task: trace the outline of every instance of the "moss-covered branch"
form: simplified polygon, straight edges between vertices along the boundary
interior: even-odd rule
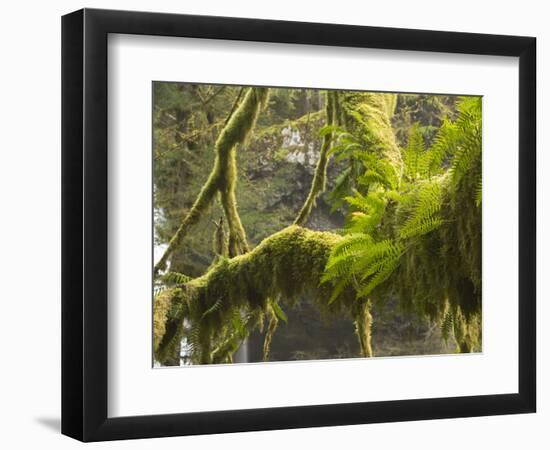
[[[358,338],[362,354],[368,357],[372,357],[373,353],[371,341],[372,316],[370,312],[371,306],[371,301],[363,301],[356,319],[354,322],[356,334]]]
[[[333,134],[331,131],[325,133],[323,137],[323,141],[320,152],[319,157],[312,182],[309,193],[294,223],[301,226],[305,225],[314,206],[317,197],[325,190],[326,182],[326,174],[329,157],[328,153],[333,139]],[[326,125],[330,127],[334,124],[337,99],[337,93],[333,91],[327,91],[326,100]]]
[[[480,285],[471,276],[480,271],[479,241],[473,242],[472,236],[457,238],[462,227],[479,230],[479,214],[473,209],[465,222],[455,220],[460,208],[455,202],[457,197],[471,198],[473,186],[459,184],[458,189],[466,189],[464,193],[456,193],[449,177],[440,177],[435,183],[441,184],[442,194],[441,220],[444,226],[408,241],[401,246],[391,273],[364,298],[354,282],[342,286],[337,278],[328,283],[327,263],[336,248],[350,255],[367,256],[374,250],[387,244],[373,242],[371,238],[346,237],[328,232],[313,231],[294,225],[270,236],[250,252],[230,259],[220,257],[206,274],[158,296],[155,302],[155,356],[161,362],[170,357],[184,334],[191,344],[193,362],[204,363],[230,361],[240,342],[255,328],[261,328],[265,318],[269,320],[265,353],[268,353],[270,336],[277,325],[277,318],[273,316],[270,299],[279,299],[283,305],[292,305],[303,294],[309,295],[323,313],[342,313],[353,321],[363,357],[372,356],[370,300],[398,297],[403,306],[435,321],[448,320],[460,351],[472,351],[478,348],[481,330],[479,325]],[[394,237],[409,220],[415,204],[414,196],[412,201],[388,204],[380,222],[384,224],[380,231]],[[361,259],[342,261],[345,267],[364,264]],[[468,266],[468,248],[477,253],[472,258],[473,266]],[[373,265],[384,267],[385,259],[375,259]],[[363,274],[370,273],[369,266],[364,266]],[[365,248],[355,248],[356,242]]]
[[[230,234],[230,242],[234,241],[234,249],[247,249],[246,236],[237,214],[235,197],[236,171],[235,154],[237,145],[243,143],[254,127],[259,112],[267,100],[268,94],[268,88],[250,88],[238,108],[234,111],[226,125],[220,133],[215,145],[216,157],[213,168],[208,179],[202,188],[189,212],[185,216],[164,253],[154,268],[155,276],[160,271],[165,269],[169,257],[179,246],[191,227],[198,223],[203,213],[211,204],[217,193],[221,193],[221,199],[227,218]]]
[[[335,248],[328,264],[326,278],[339,286],[354,285],[360,297],[376,300],[398,298],[401,306],[408,310],[442,325],[444,338],[453,335],[461,352],[481,348],[481,212],[478,193],[481,185],[481,101],[477,98],[466,98],[459,104],[457,121],[441,128],[431,148],[417,150],[421,157],[428,161],[449,159],[447,166],[437,167],[437,175],[419,170],[414,158],[407,158],[406,173],[416,175],[402,179],[400,185],[389,182],[386,171],[375,171],[379,155],[392,149],[389,145],[378,147],[382,138],[363,140],[367,143],[354,153],[362,159],[365,176],[361,179],[364,194],[360,192],[346,199],[352,209],[346,228],[348,235]],[[363,152],[374,152],[375,159],[363,157]],[[353,114],[354,119],[362,126],[363,116]],[[367,118],[365,127],[373,126]],[[381,128],[385,122],[379,114]]]
[[[360,303],[356,301],[353,289],[347,289],[341,292],[337,301],[328,304],[332,293],[332,285],[320,283],[327,260],[334,245],[341,240],[341,236],[332,233],[312,231],[296,226],[291,226],[267,238],[249,253],[229,259],[221,259],[205,274],[177,288],[169,290],[155,300],[155,317],[154,338],[156,356],[161,362],[176,339],[179,343],[185,321],[191,326],[185,332],[192,345],[196,360],[202,363],[212,362],[212,350],[222,345],[242,327],[260,323],[270,311],[271,305],[269,299],[280,298],[283,305],[293,304],[303,294],[310,295],[322,311],[344,313],[352,320],[359,321],[366,317]],[[359,327],[359,333],[370,332],[370,321]],[[243,310],[249,315],[243,319]]]
[[[399,180],[403,170],[403,162],[401,152],[397,143],[391,123],[397,100],[397,94],[364,92],[347,92],[341,96],[339,113],[347,131],[360,136],[368,142],[368,152],[390,162]]]

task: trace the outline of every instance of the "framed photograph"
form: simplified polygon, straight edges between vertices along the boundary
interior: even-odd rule
[[[535,412],[536,398],[536,177],[535,38],[311,23],[84,9],[62,17],[62,433],[83,441],[92,441]]]

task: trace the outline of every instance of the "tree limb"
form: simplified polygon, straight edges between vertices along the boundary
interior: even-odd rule
[[[205,357],[204,352],[221,345],[224,337],[234,328],[234,318],[239,317],[245,311],[261,319],[269,312],[269,298],[280,298],[283,304],[293,304],[302,294],[306,294],[315,300],[320,310],[332,313],[344,313],[353,320],[359,320],[362,311],[352,288],[344,290],[335,302],[328,302],[333,290],[332,284],[321,282],[327,260],[334,245],[341,241],[342,237],[333,233],[313,231],[293,225],[268,237],[248,253],[229,259],[221,259],[204,275],[174,289],[162,296],[160,301],[155,301],[155,317],[154,342],[158,343],[155,356],[161,359],[165,349],[173,345],[173,339],[180,339],[184,319],[197,328],[195,332],[201,338],[194,350],[199,353],[196,357],[201,362],[209,361],[212,357]],[[210,344],[207,349],[201,348],[206,341]],[[167,303],[166,296],[171,298]]]
[[[268,88],[250,88],[239,106],[234,112],[225,126],[220,133],[215,145],[216,157],[213,168],[207,181],[201,190],[192,207],[182,221],[164,253],[154,268],[154,277],[160,271],[165,269],[169,257],[179,246],[191,227],[199,222],[203,212],[209,207],[218,192],[222,192],[222,204],[225,196],[224,211],[231,213],[227,217],[230,230],[233,234],[233,239],[240,241],[243,248],[247,248],[246,238],[236,210],[234,195],[236,180],[236,171],[235,154],[237,144],[243,143],[253,128],[260,110],[267,100]]]
[[[326,174],[329,157],[328,152],[332,143],[333,133],[329,132],[324,135],[319,157],[309,193],[297,217],[293,224],[302,226],[306,223],[315,204],[316,198],[325,190],[326,184]],[[327,126],[333,125],[335,117],[335,107],[337,92],[327,91],[327,98],[326,110],[327,120]]]

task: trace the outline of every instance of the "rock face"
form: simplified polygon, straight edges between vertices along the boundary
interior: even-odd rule
[[[285,160],[290,163],[300,164],[301,165],[313,169],[316,165],[319,159],[319,146],[314,143],[313,141],[305,142],[301,135],[300,130],[289,125],[281,131],[282,137],[283,137],[281,149],[290,151],[285,155]]]
[[[280,208],[298,213],[308,194],[315,169],[319,158],[321,142],[318,132],[322,125],[320,114],[316,113],[291,123],[286,123],[277,127],[271,127],[263,132],[244,149],[242,160],[248,179],[254,182],[260,190],[265,187],[270,190],[270,198],[266,198],[265,210],[273,210]],[[308,226],[314,229],[321,230],[340,228],[343,224],[344,218],[341,213],[330,213],[330,207],[326,200],[326,195],[321,195],[317,202],[317,206],[312,213]],[[328,191],[330,191],[335,179],[342,170],[332,163],[328,169]]]

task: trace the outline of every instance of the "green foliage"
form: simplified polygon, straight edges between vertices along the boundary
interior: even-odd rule
[[[456,123],[448,120],[444,120],[434,139],[434,141],[430,149],[428,161],[428,170],[429,174],[434,175],[440,173],[445,170],[445,162],[455,154],[460,141],[461,140],[460,131]]]
[[[286,315],[277,302],[273,302],[272,301],[271,306],[276,317],[286,323],[288,322],[288,319]]]
[[[353,207],[353,212],[350,213],[350,217],[346,225],[346,231],[350,233],[366,233],[374,236],[385,212],[386,204],[386,200],[381,192],[370,192],[366,195],[362,195],[359,191],[355,191],[355,195],[344,198],[350,206]]]
[[[462,179],[468,176],[474,171],[476,175],[476,186],[480,186],[481,176],[480,166],[481,152],[481,98],[473,97],[468,97],[463,99],[459,106],[459,115],[456,122],[460,137],[456,145],[456,149],[454,157],[451,164],[450,171],[452,177],[452,181],[455,187],[459,186]]]
[[[387,299],[397,295],[402,306],[441,324],[443,336],[448,337],[452,329],[460,351],[471,351],[480,346],[481,330],[479,319],[481,312],[481,212],[479,208],[481,201],[481,103],[479,98],[465,98],[458,104],[458,115],[454,122],[445,121],[437,134],[431,147],[426,149],[417,125],[413,125],[410,131],[407,147],[403,150],[404,178],[398,185],[380,181],[370,175],[367,194],[355,191],[354,195],[346,198],[350,210],[343,240],[333,248],[323,278],[323,282],[332,284],[335,295],[348,286],[353,286],[359,298]],[[358,145],[351,153],[372,153],[368,146],[361,150]],[[371,172],[371,165],[363,164],[364,175]],[[354,138],[346,137],[348,143]]]
[[[250,88],[239,106],[230,116],[218,137],[215,144],[216,156],[213,167],[208,179],[201,189],[193,205],[170,240],[168,247],[154,268],[154,273],[157,274],[166,267],[169,257],[180,244],[190,228],[198,223],[202,215],[211,204],[216,193],[220,193],[220,199],[226,216],[229,229],[229,254],[233,256],[248,250],[245,232],[237,212],[235,190],[237,173],[236,162],[236,146],[244,142],[254,126],[260,110],[268,100],[268,88]]]
[[[343,287],[353,286],[356,290],[359,297],[367,297],[377,286],[388,278],[399,263],[399,259],[404,249],[400,243],[389,240],[383,240],[376,242],[367,233],[347,235],[343,242],[333,248],[323,279],[324,282],[331,281],[337,281],[337,287],[334,292],[339,293]],[[334,301],[337,297],[331,297],[330,302]]]
[[[418,189],[407,193],[408,198],[402,197],[401,204],[413,203],[412,213],[399,228],[398,233],[399,238],[403,240],[424,235],[440,227],[443,221],[439,215],[442,205],[442,179],[424,182],[419,185]]]
[[[345,204],[345,197],[349,195],[352,191],[353,175],[353,167],[347,167],[336,177],[335,181],[334,186],[329,194],[328,192],[327,198],[331,205],[331,213],[336,212],[341,206]]]
[[[397,174],[391,164],[385,160],[378,158],[372,154],[358,151],[354,153],[354,158],[360,162],[364,168],[364,172],[357,177],[356,183],[365,190],[370,190],[379,186],[384,189],[389,190],[395,189],[398,187],[399,181]]]
[[[179,273],[167,273],[156,279],[160,286],[155,297],[154,330],[155,359],[165,364],[178,358],[182,338],[192,363],[232,362],[232,355],[254,330],[264,330],[263,358],[268,361],[271,342],[280,321],[289,321],[285,312],[304,296],[310,297],[324,314],[343,314],[353,321],[362,355],[371,356],[372,306],[397,297],[402,308],[439,323],[444,338],[455,337],[460,352],[479,349],[481,338],[481,108],[480,99],[462,98],[455,115],[453,102],[432,96],[422,100],[442,117],[432,122],[414,109],[413,96],[357,92],[328,93],[325,99],[311,91],[274,89],[268,113],[258,116],[268,99],[266,89],[248,89],[244,98],[239,97],[228,116],[187,114],[187,127],[173,134],[181,143],[167,146],[158,129],[171,130],[169,126],[156,128],[156,153],[163,162],[155,195],[160,202],[159,223],[173,224],[174,216],[185,218],[171,240],[171,252],[182,249],[189,227],[206,221],[205,212],[211,207],[216,217],[223,212],[226,222],[210,220],[201,232],[207,235],[207,272],[193,279]],[[331,192],[323,198],[348,216],[341,235],[292,226],[269,236],[270,232],[292,221],[292,212],[271,216],[270,207],[250,209],[244,221],[237,211],[237,201],[260,205],[270,197],[254,188],[248,173],[242,173],[237,189],[237,163],[250,166],[263,155],[237,155],[236,146],[252,139],[279,155],[278,164],[284,166],[287,155],[274,137],[288,123],[272,125],[276,121],[290,118],[304,136],[313,128],[314,137],[323,121],[322,108],[328,124],[319,131],[322,146],[308,196],[294,223],[304,225],[327,184],[327,167],[332,154],[336,170]],[[200,159],[194,159],[193,146],[209,139],[213,141],[204,146],[212,151],[213,168],[208,179],[201,178],[202,187],[194,204],[163,208],[174,173],[189,174],[199,170]],[[208,112],[208,105],[235,97],[237,89],[217,90],[204,88],[172,97],[158,87],[156,121],[163,122],[185,102],[200,102],[194,109]],[[247,241],[245,226],[249,234],[268,237],[252,250]],[[293,180],[292,176],[268,181],[272,186]],[[165,242],[170,233],[159,227],[159,240]],[[251,131],[257,121],[263,129],[252,136]]]
[[[262,326],[265,317],[271,314],[284,321],[285,316],[279,302],[291,305],[305,293],[315,299],[319,307],[327,311],[347,313],[351,318],[356,316],[355,296],[351,290],[343,290],[334,305],[327,304],[332,292],[330,286],[319,283],[332,247],[341,240],[340,236],[326,232],[315,232],[296,226],[291,226],[269,237],[249,253],[229,259],[220,258],[206,274],[187,283],[172,291],[171,305],[174,312],[167,320],[166,329],[174,328],[189,341],[192,362],[212,363],[215,358],[225,360],[230,353],[223,355],[222,350],[235,348],[227,342],[239,343],[254,329]],[[155,338],[159,343],[156,356],[161,361],[172,341],[173,332],[166,340],[159,327]],[[277,303],[270,299],[280,299]],[[245,317],[243,325],[241,317]]]
[[[362,147],[372,154],[377,156],[391,164],[398,175],[402,174],[402,157],[392,128],[391,121],[396,103],[396,94],[358,92],[347,92],[342,95],[341,110],[346,131],[362,142]]]
[[[408,144],[403,153],[404,165],[404,176],[410,181],[414,181],[419,178],[423,178],[428,172],[430,160],[429,159],[430,153],[426,152],[424,142],[424,138],[416,122],[411,128],[409,133]]]
[[[391,120],[397,97],[393,94],[347,92],[340,95],[339,106],[338,110],[340,115],[338,122],[343,123],[344,127],[335,125],[325,127],[321,132],[336,134],[336,142],[329,151],[328,155],[335,155],[335,162],[348,162],[348,167],[341,172],[329,197],[334,211],[343,206],[345,199],[355,192],[366,193],[374,189],[394,189],[399,185],[402,169],[403,161],[391,127]]]
[[[422,135],[427,146],[429,146],[433,143],[433,139],[438,130],[442,127],[442,123],[446,120],[454,120],[456,115],[456,97],[452,96],[421,94],[398,94],[397,99],[396,111],[392,119],[392,124],[397,141],[400,146],[405,146],[412,126],[418,123],[418,130]]]

